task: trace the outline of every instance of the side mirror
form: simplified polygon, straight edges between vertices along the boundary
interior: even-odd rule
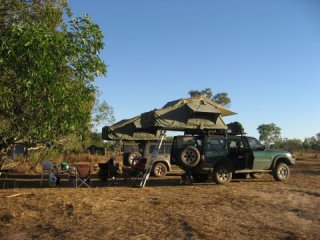
[[[265,145],[261,145],[261,148],[260,146],[259,150],[264,151],[266,149]]]

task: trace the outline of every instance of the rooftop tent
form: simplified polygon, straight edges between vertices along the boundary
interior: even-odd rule
[[[222,116],[228,116],[236,113],[227,109],[207,98],[202,96],[177,100],[169,102],[162,108],[143,113],[140,115],[130,119],[123,120],[111,126],[107,126],[102,129],[102,138],[106,140],[156,140],[160,138],[160,130],[167,130],[184,131],[188,132],[190,130],[218,130],[227,129],[227,125],[223,121]]]
[[[137,128],[147,129],[154,128],[158,129],[171,130],[184,131],[190,129],[194,130],[199,129],[203,130],[208,129],[212,130],[217,129],[227,129],[226,125],[222,119],[222,116],[226,116],[231,115],[235,113],[215,103],[209,99],[202,96],[196,97],[184,99],[180,99],[175,101],[168,102],[163,108],[151,111],[141,114],[141,118],[137,119],[134,123]]]
[[[226,108],[214,102],[210,99],[204,96],[196,96],[196,97],[181,99],[171,101],[165,104],[162,109],[165,108],[172,106],[182,105],[184,104],[188,104],[194,107],[195,111],[198,106],[199,108],[198,112],[199,111],[206,111],[206,108],[209,113],[212,109],[210,106],[212,106],[219,110],[221,114],[222,117],[236,114],[237,113],[233,112]]]
[[[137,128],[134,123],[134,121],[135,121],[141,117],[139,116],[129,119],[122,120],[110,126],[106,126],[102,128],[102,139],[107,140],[125,140],[129,141],[142,140],[158,140],[160,137],[160,132],[155,130],[151,129],[142,130],[141,128]]]

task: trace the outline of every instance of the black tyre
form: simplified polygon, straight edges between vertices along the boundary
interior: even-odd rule
[[[249,173],[250,177],[254,179],[258,179],[262,178],[263,174],[264,173]]]
[[[160,162],[156,163],[155,163],[153,167],[153,175],[157,177],[162,177],[166,176],[167,171],[167,167],[164,163]]]
[[[200,182],[198,183],[205,182],[207,181],[209,177],[208,174],[199,174],[193,173],[192,175],[195,182]]]
[[[281,162],[277,164],[273,171],[273,176],[275,180],[280,181],[284,181],[288,179],[290,175],[290,169],[287,164],[283,163],[281,163]]]
[[[220,184],[226,184],[230,182],[232,178],[232,173],[228,167],[224,165],[220,165],[215,168],[213,172],[213,178],[215,182],[215,183]]]
[[[191,168],[197,166],[200,160],[200,154],[199,150],[195,147],[191,146],[189,146],[182,150],[182,151],[180,155],[181,164],[185,167],[187,168]]]
[[[127,163],[127,166],[132,166],[134,162],[135,157],[136,158],[140,158],[142,155],[138,152],[131,152],[128,156],[126,163]]]

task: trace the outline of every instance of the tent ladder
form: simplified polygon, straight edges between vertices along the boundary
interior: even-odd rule
[[[140,183],[139,187],[143,188],[145,185],[150,176],[153,166],[154,163],[157,158],[158,154],[159,151],[162,145],[163,141],[166,132],[167,131],[163,130],[160,135],[161,137],[157,147],[155,151],[153,152],[150,163],[147,168],[146,171],[143,176]]]

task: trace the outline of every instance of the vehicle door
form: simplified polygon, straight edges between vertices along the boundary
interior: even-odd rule
[[[244,150],[243,153],[243,158],[245,162],[245,168],[248,169],[252,169],[254,164],[254,155],[249,143],[248,138],[244,136],[241,136],[241,141],[243,145]]]
[[[252,137],[248,137],[247,139],[254,156],[253,169],[269,169],[270,166],[272,162],[272,158],[268,152],[266,151],[265,150],[264,146],[256,139]]]
[[[206,136],[204,142],[203,147],[203,151],[202,151],[205,158],[208,162],[213,163],[217,160],[216,159],[227,156],[226,143],[226,139],[223,135],[222,137],[218,136]]]
[[[236,170],[247,169],[251,169],[253,165],[253,154],[250,148],[248,141],[245,137],[233,136],[234,137],[229,137],[227,143],[228,155],[230,159],[232,159],[233,162]]]

